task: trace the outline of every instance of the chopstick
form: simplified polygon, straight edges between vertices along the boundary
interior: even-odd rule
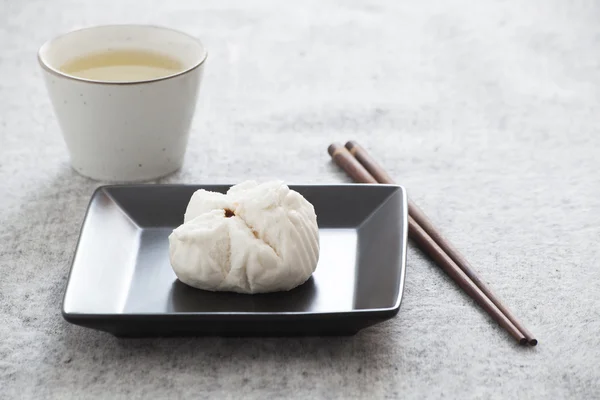
[[[409,198],[408,203],[409,213],[415,221],[437,244],[454,262],[496,306],[513,324],[524,336],[529,344],[533,346],[537,345],[537,340],[533,335],[517,318],[473,269],[471,265],[466,259],[441,233],[433,224],[423,211]],[[368,153],[364,148],[354,141],[348,141],[345,146],[350,152],[366,169],[379,183],[394,183],[392,179],[385,171]]]
[[[489,287],[484,284],[483,288],[476,283],[482,281],[467,263],[468,270],[463,270],[460,265],[451,255],[444,251],[444,243],[436,242],[435,237],[444,239],[447,248],[451,248],[458,253],[437,231],[421,210],[409,199],[409,214],[408,219],[410,236],[461,288],[481,306],[484,310],[522,345],[529,343],[533,345],[537,344],[537,340],[528,338],[509,317],[514,315],[509,311],[507,316],[492,299],[487,296],[485,289],[499,302],[498,297],[494,296]],[[392,179],[375,160],[370,157],[366,151],[355,142],[351,141],[344,147],[338,144],[329,145],[328,151],[335,162],[351,177],[357,182],[366,183],[393,183]],[[424,221],[430,232],[428,232],[417,220]],[[468,275],[474,275],[475,281]],[[500,302],[504,309],[508,309]]]

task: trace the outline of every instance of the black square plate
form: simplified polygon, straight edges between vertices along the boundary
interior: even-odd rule
[[[168,236],[182,221],[187,204],[193,192],[201,188],[225,193],[231,185],[120,185],[99,187],[92,196],[74,256],[63,303],[63,317],[71,323],[108,332],[118,336],[169,336],[202,335],[240,336],[257,335],[274,336],[293,335],[351,335],[364,328],[395,316],[399,311],[404,284],[407,232],[407,207],[405,190],[399,185],[290,185],[314,205],[319,223],[321,247],[319,262],[315,273],[306,283],[288,292],[252,295],[204,291],[190,287],[178,281],[170,265],[168,253]]]

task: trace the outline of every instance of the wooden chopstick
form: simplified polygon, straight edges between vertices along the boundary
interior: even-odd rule
[[[352,156],[346,148],[338,144],[333,143],[328,148],[328,152],[335,162],[349,175],[356,181],[362,183],[366,183],[377,184],[378,182],[365,168],[356,158]]]
[[[466,274],[440,247],[416,221],[409,213],[408,221],[409,225],[409,232],[412,238],[449,276],[497,322],[521,344],[525,344],[529,342],[522,333]],[[357,182],[364,183],[377,183],[376,178],[345,148],[338,144],[333,144],[328,147],[328,152],[336,163],[351,177]],[[375,174],[383,180],[386,175],[388,182],[380,183],[394,183],[381,167]],[[375,160],[370,160],[373,165]]]
[[[513,324],[525,337],[530,345],[535,346],[538,341],[533,335],[518,319],[510,310],[481,278],[466,259],[440,232],[426,215],[410,198],[408,202],[409,213],[415,221],[460,268],[475,284],[496,306]],[[354,141],[348,141],[345,146],[376,180],[380,183],[394,183],[392,179],[385,171],[368,153],[364,148]]]

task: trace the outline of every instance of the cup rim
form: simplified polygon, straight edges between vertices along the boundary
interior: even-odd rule
[[[106,85],[135,85],[156,82],[171,79],[188,73],[198,68],[206,61],[208,54],[206,48],[199,39],[189,34],[179,30],[159,25],[143,24],[108,24],[106,25],[97,25],[73,30],[54,37],[46,41],[39,49],[37,53],[37,58],[38,62],[42,68],[51,74],[72,80],[86,83]],[[51,66],[42,56],[42,52],[56,40],[67,35],[83,31],[110,27],[133,27],[150,28],[162,30],[168,30],[186,36],[196,42],[202,48],[203,53],[199,60],[191,66],[183,70],[170,75],[156,78],[142,80],[128,81],[117,81],[97,80],[80,77],[65,73]]]

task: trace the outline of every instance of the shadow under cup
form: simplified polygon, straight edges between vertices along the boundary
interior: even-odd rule
[[[207,53],[203,45],[195,38],[181,32],[161,27],[138,25],[114,25],[89,28],[71,32],[51,40],[40,48],[38,57],[52,104],[68,148],[73,168],[82,175],[98,180],[113,182],[129,182],[155,179],[170,174],[182,166]],[[176,60],[181,68],[171,74],[152,79],[124,81],[106,81],[87,79],[65,73],[60,70],[68,62],[88,55],[106,52],[127,50],[152,52]]]

